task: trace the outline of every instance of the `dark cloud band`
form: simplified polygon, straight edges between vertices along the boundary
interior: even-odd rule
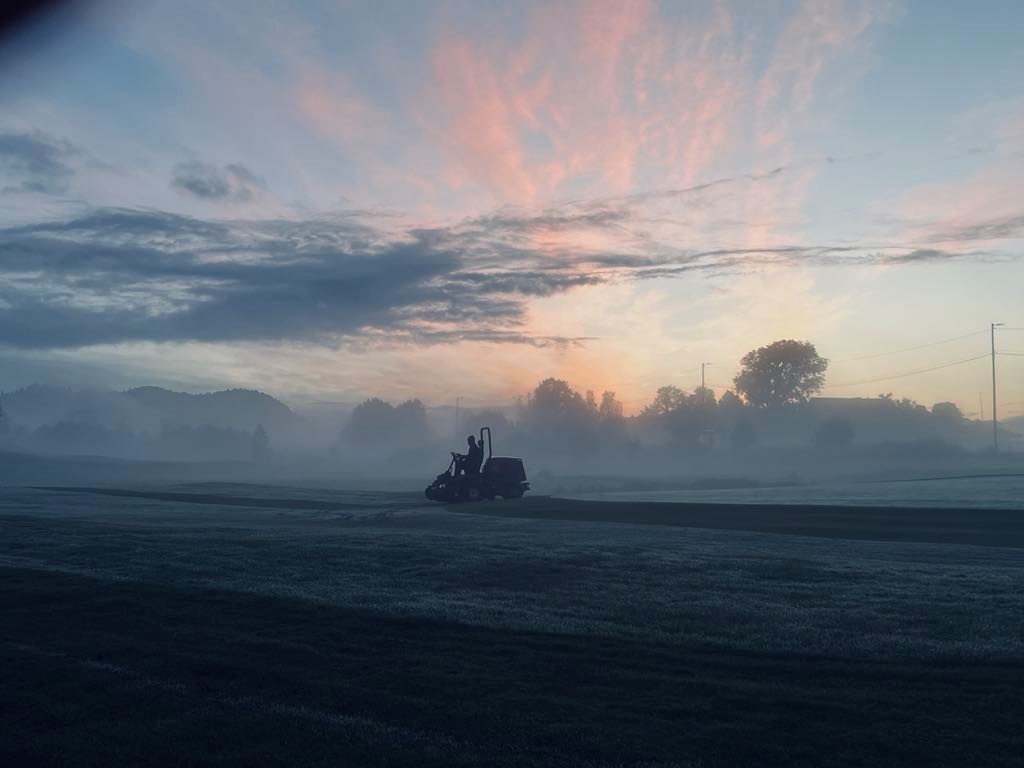
[[[732,248],[691,248],[658,240],[628,198],[562,206],[533,214],[506,212],[438,228],[404,229],[371,216],[351,215],[306,220],[212,221],[156,211],[103,208],[77,217],[0,229],[0,343],[19,348],[68,348],[133,341],[232,341],[287,340],[322,342],[389,339],[398,343],[437,344],[462,340],[547,346],[582,343],[581,338],[532,335],[526,327],[528,301],[607,281],[677,277],[694,272],[719,275],[767,265],[916,264],[962,258],[986,258],[986,252],[891,245],[803,245]],[[553,230],[605,233],[608,247],[554,248],[535,246],[535,235]],[[1005,232],[1012,223],[959,230],[961,240]]]

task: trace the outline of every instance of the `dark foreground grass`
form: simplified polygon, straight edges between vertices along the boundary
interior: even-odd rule
[[[27,569],[0,568],[0,765],[172,764],[177,765],[699,765],[1018,765],[1024,746],[1021,724],[1024,662],[930,660],[926,663],[729,652],[616,638],[508,630],[420,618],[387,618],[354,609],[253,594],[112,581]]]

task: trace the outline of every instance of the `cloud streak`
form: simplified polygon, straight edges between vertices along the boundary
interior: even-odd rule
[[[358,213],[302,220],[209,220],[151,210],[100,209],[75,217],[0,228],[0,343],[20,348],[70,348],[135,341],[303,341],[326,344],[355,343],[434,344],[460,341],[530,344],[536,346],[580,344],[585,340],[530,326],[530,306],[533,301],[606,283],[752,271],[767,267],[915,264],[994,257],[973,242],[991,239],[993,230],[1015,233],[1019,220],[968,224],[957,231],[957,250],[908,243],[723,245],[652,217],[637,196],[569,203],[532,211],[507,209],[444,226],[414,228]],[[567,234],[566,244],[537,238],[539,233]]]

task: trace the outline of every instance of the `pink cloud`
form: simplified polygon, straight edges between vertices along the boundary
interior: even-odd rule
[[[371,127],[369,123],[373,118],[373,110],[365,101],[356,95],[351,85],[344,76],[335,74],[330,77],[320,74],[305,77],[294,89],[294,101],[300,112],[318,131],[325,135],[350,140],[363,136]]]
[[[509,201],[533,203],[536,190],[517,133],[517,119],[529,114],[529,99],[522,91],[509,99],[508,84],[503,82],[496,64],[472,48],[468,42],[456,39],[442,42],[433,52],[432,63],[436,86],[433,94],[445,122],[437,127],[437,138],[456,162],[446,168],[447,180],[455,186],[461,186],[472,179]]]
[[[583,3],[569,7],[541,7],[530,15],[524,40],[482,45],[461,37],[447,37],[438,42],[432,54],[433,77],[422,100],[424,125],[442,145],[447,159],[444,174],[453,185],[477,185],[499,203],[534,204],[561,194],[626,193],[645,185],[653,168],[660,184],[690,180],[712,163],[714,152],[730,134],[736,103],[733,97],[738,71],[727,13],[718,13],[712,20],[712,29],[701,34],[667,31],[650,3],[640,0],[628,3]]]

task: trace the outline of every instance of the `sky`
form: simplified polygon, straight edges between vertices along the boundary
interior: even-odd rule
[[[1024,411],[1024,3],[927,0],[700,2],[179,2],[98,3],[55,14],[0,44],[0,390],[40,382],[118,388],[152,383],[196,392],[234,386],[259,388],[293,403],[421,396],[428,403],[509,404],[547,375],[566,379],[581,389],[613,390],[634,413],[665,383],[688,389],[700,384],[700,365],[719,394],[729,387],[743,353],[781,338],[808,339],[831,362],[825,396],[872,396],[887,391],[923,402],[955,401],[967,414],[991,416],[990,322],[996,322],[1001,415]]]

